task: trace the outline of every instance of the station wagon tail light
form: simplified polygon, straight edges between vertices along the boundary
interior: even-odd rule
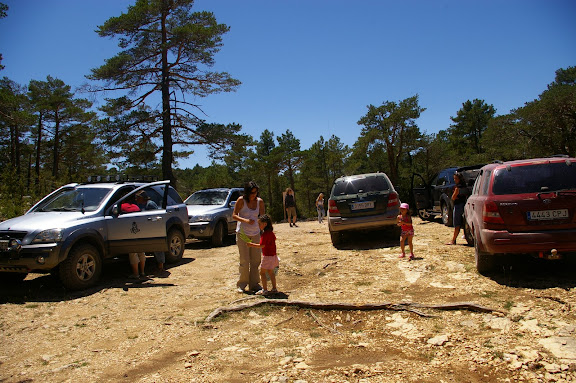
[[[340,213],[335,200],[329,199],[328,202],[329,214],[333,216],[339,216],[340,214]]]
[[[498,207],[495,202],[494,202],[489,201],[484,204],[483,211],[483,221],[486,223],[504,224],[504,222],[499,212]]]
[[[388,203],[387,207],[390,208],[392,208],[399,205],[399,203],[398,194],[393,192],[391,194],[390,192],[388,199]]]

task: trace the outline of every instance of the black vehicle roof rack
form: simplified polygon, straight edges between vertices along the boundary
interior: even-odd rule
[[[118,183],[127,182],[153,182],[158,181],[158,176],[144,175],[130,175],[116,174],[114,175],[98,175],[88,176],[87,183],[105,183],[114,182]]]

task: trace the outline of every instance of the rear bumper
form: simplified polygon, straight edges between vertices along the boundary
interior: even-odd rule
[[[388,227],[393,227],[397,226],[397,215],[392,216],[378,216],[356,217],[352,218],[334,217],[330,216],[328,220],[329,231],[334,232],[349,231],[372,230]]]
[[[517,254],[525,254],[545,252],[549,252],[554,248],[560,253],[569,253],[576,252],[576,230],[562,231],[531,232],[517,233],[513,233],[506,231],[496,231],[483,229],[481,232],[481,242],[486,252],[494,254],[500,253]]]

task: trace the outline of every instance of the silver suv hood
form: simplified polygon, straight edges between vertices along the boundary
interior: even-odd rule
[[[32,212],[22,216],[16,217],[0,223],[0,230],[31,231],[38,231],[40,230],[73,226],[68,223],[71,222],[91,218],[91,215],[82,214],[81,212]]]
[[[223,205],[186,205],[187,207],[188,215],[191,216],[203,215],[208,214],[212,214],[216,212],[218,212],[227,208]]]

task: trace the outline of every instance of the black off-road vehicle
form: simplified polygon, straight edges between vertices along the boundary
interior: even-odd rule
[[[440,215],[442,219],[442,223],[447,226],[453,226],[453,202],[451,198],[455,185],[453,177],[455,172],[461,173],[467,185],[471,189],[479,173],[480,168],[485,165],[477,165],[461,167],[452,167],[444,169],[439,172],[427,182],[421,174],[413,174],[412,181],[412,185],[413,194],[417,211],[420,218],[426,220],[432,220]]]

